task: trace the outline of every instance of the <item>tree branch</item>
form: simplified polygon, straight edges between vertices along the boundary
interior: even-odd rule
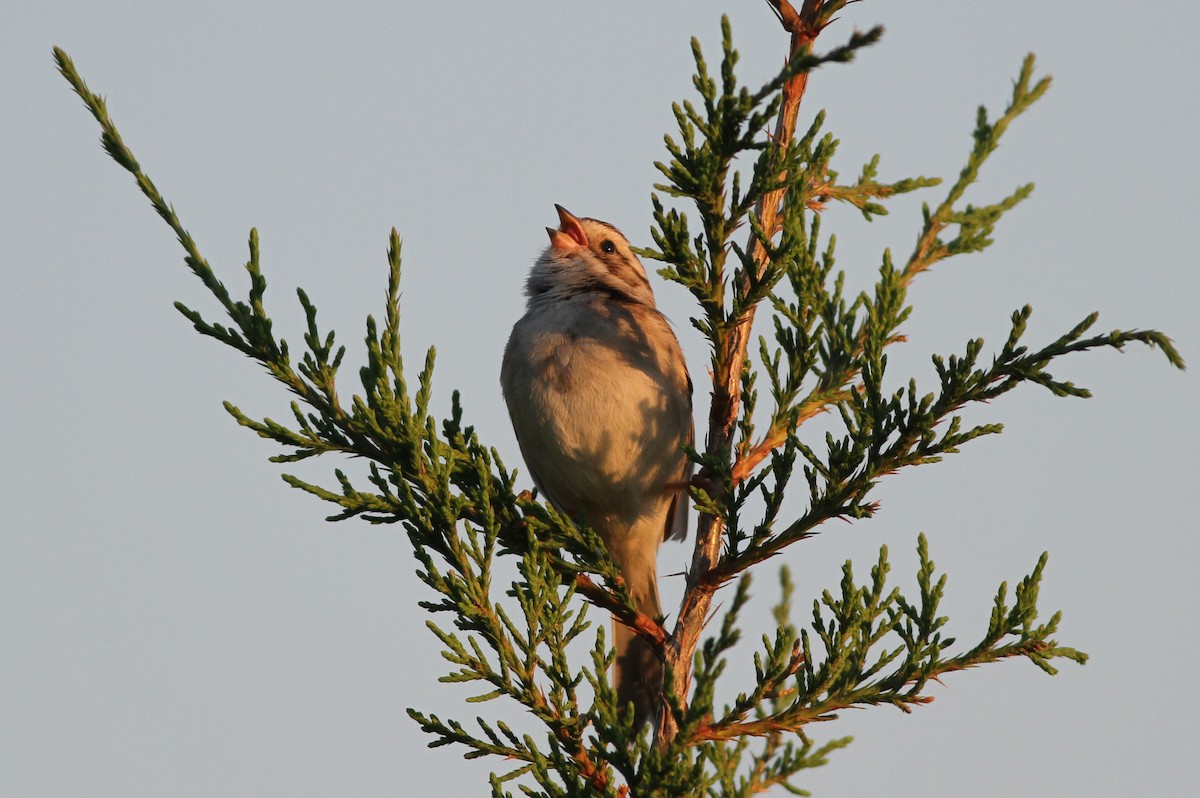
[[[711,513],[701,513],[698,523],[697,539],[687,579],[686,591],[676,624],[665,651],[667,667],[675,675],[671,691],[685,701],[690,688],[691,660],[710,609],[716,587],[707,577],[719,561],[723,523]],[[756,306],[751,304],[738,318],[716,354],[713,378],[714,385],[705,454],[721,461],[728,461],[741,402],[741,383]],[[789,60],[808,50],[832,13],[845,2],[824,3],[819,0],[805,0],[799,12],[786,0],[767,0],[790,36]],[[791,76],[783,86],[783,99],[773,136],[777,142],[790,142],[794,136],[799,107],[807,85],[808,72],[802,70]],[[762,230],[774,231],[785,190],[781,188],[764,194],[754,212]],[[669,745],[677,731],[671,712],[664,704],[657,729],[657,745],[662,749]],[[760,277],[767,266],[768,254],[757,236],[751,232],[749,246]],[[703,468],[697,479],[706,487],[715,488],[712,471]]]

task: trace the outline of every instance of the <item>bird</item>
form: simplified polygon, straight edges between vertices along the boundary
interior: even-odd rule
[[[692,385],[681,348],[670,323],[657,308],[648,276],[624,235],[610,223],[574,215],[557,204],[558,228],[546,227],[550,243],[531,268],[525,285],[526,313],[514,325],[503,356],[500,384],[522,456],[537,489],[561,512],[597,531],[639,611],[657,620],[662,617],[657,581],[657,551],[664,540],[686,538],[689,503],[688,485],[694,467],[683,447],[693,443]],[[632,704],[636,728],[648,722],[658,713],[664,668],[652,645],[614,618],[613,633],[616,655],[613,681],[621,713]]]

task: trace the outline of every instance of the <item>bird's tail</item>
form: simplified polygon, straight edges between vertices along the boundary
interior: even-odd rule
[[[638,726],[652,721],[658,712],[663,682],[663,668],[650,643],[624,624],[614,619],[613,626],[616,655],[614,670],[614,683],[619,707],[623,712],[632,703],[634,710],[634,717]],[[650,596],[634,594],[641,612],[656,619],[661,613],[656,589]]]
[[[651,644],[627,626],[614,619],[613,626],[616,659],[614,667],[614,682],[619,706],[623,712],[631,702],[634,707],[634,716],[638,725],[650,721],[657,713],[662,692],[663,667]],[[635,525],[632,529],[607,538],[606,542],[615,563],[620,567],[626,586],[641,613],[656,619],[662,615],[657,586],[656,565],[657,550],[662,538],[661,524],[644,530]]]

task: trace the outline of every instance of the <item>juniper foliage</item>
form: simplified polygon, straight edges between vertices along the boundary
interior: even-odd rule
[[[964,425],[957,412],[1032,382],[1060,396],[1087,397],[1089,392],[1047,370],[1064,354],[1136,342],[1159,348],[1176,368],[1184,364],[1166,335],[1147,329],[1092,334],[1094,314],[1048,344],[1024,343],[1030,308],[1016,310],[1006,342],[988,357],[982,339],[968,341],[960,354],[933,357],[939,384],[923,394],[914,382],[886,392],[887,354],[911,313],[906,291],[915,277],[941,261],[987,248],[1002,216],[1031,193],[1032,185],[983,206],[962,200],[1009,125],[1050,87],[1026,58],[1004,111],[994,119],[980,107],[967,164],[935,205],[926,204],[912,252],[901,261],[885,251],[873,289],[851,296],[834,264],[834,238],[821,232],[821,211],[829,202],[847,202],[869,220],[885,213],[888,198],[941,184],[923,176],[882,183],[876,156],[848,183],[832,168],[838,145],[818,113],[803,135],[781,139],[763,132],[784,108],[788,82],[826,64],[845,61],[881,36],[876,28],[822,54],[801,46],[778,75],[754,90],[740,82],[729,23],[723,20],[721,63],[715,76],[694,39],[696,99],[678,104],[653,202],[653,246],[640,253],[665,264],[659,274],[691,291],[699,308],[693,323],[712,344],[712,374],[729,374],[737,389],[723,398],[737,439],[689,452],[701,468],[691,493],[702,524],[720,535],[720,553],[711,567],[688,574],[688,596],[736,582],[719,625],[690,651],[678,641],[702,632],[639,615],[597,536],[520,489],[515,474],[466,422],[457,391],[448,418],[432,417],[434,349],[415,374],[405,368],[401,343],[399,236],[391,231],[382,325],[369,315],[357,391],[346,401],[337,388],[347,349],[319,325],[315,303],[297,291],[308,322],[298,352],[276,334],[266,307],[257,231],[249,233],[248,297],[235,300],[120,136],[101,97],[90,90],[64,51],[54,52],[58,67],[100,124],[104,149],[129,172],[185,250],[185,263],[215,298],[227,320],[215,323],[182,302],[175,305],[198,331],[250,357],[295,395],[288,422],[254,418],[225,402],[236,422],[283,447],[271,460],[286,463],[332,453],[363,458],[367,468],[353,476],[338,468],[326,487],[285,474],[286,482],[337,507],[329,519],[400,525],[408,536],[430,598],[421,602],[449,668],[441,681],[470,685],[482,714],[469,722],[408,710],[436,746],[454,746],[468,758],[492,757],[491,795],[574,796],[748,796],[776,787],[804,795],[795,779],[849,742],[848,737],[814,743],[807,727],[852,707],[890,705],[906,711],[929,701],[928,682],[953,671],[1020,656],[1053,675],[1059,659],[1084,663],[1087,655],[1057,642],[1058,613],[1043,621],[1036,602],[1047,556],[1010,592],[1001,584],[988,625],[969,646],[945,636],[939,607],[946,586],[920,537],[916,597],[890,586],[886,547],[861,581],[848,561],[837,586],[816,596],[808,624],[792,621],[795,587],[785,566],[774,624],[754,655],[755,679],[718,694],[750,594],[751,568],[821,530],[829,519],[865,519],[875,514],[872,491],[889,473],[935,462],[977,438],[1001,432],[1001,424]],[[615,613],[658,647],[668,664],[665,723],[654,737],[625,723],[607,675],[614,658],[605,636],[607,612]],[[756,358],[737,368],[732,336],[761,308],[770,313],[770,336],[759,337]],[[841,421],[842,432],[806,441],[803,422],[829,410]],[[814,38],[846,0],[804,3]],[[499,558],[512,560],[519,576],[501,590],[492,579]],[[784,496],[808,491],[799,516],[783,516]],[[762,209],[771,196],[780,197],[775,222],[765,229]],[[530,734],[511,725],[523,713],[540,731]],[[750,230],[747,245],[733,239],[738,230]]]

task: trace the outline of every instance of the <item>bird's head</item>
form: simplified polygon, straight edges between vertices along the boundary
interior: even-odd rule
[[[653,293],[644,269],[621,232],[608,223],[594,219],[576,217],[561,206],[555,205],[560,220],[557,228],[546,228],[551,243],[536,262],[530,274],[525,290],[531,302],[566,298],[583,293],[596,292],[606,294],[618,301],[641,303],[654,307]]]

